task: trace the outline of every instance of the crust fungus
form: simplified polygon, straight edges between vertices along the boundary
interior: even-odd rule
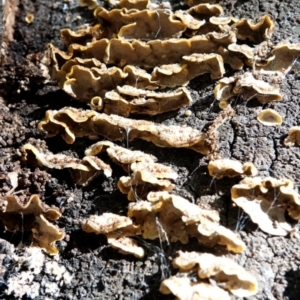
[[[204,146],[205,134],[190,127],[180,126],[169,126],[157,124],[149,121],[128,119],[115,115],[100,114],[90,110],[82,111],[70,107],[55,111],[47,111],[46,116],[44,121],[40,122],[39,129],[47,132],[50,137],[60,133],[66,142],[71,144],[75,141],[76,137],[102,135],[109,139],[122,141],[125,137],[124,132],[126,133],[129,141],[138,138],[151,142],[160,147],[188,148],[206,155],[208,152]]]
[[[300,126],[294,126],[289,129],[289,132],[287,137],[284,141],[284,145],[287,146],[291,146],[295,144],[295,143],[300,146]]]
[[[219,224],[219,214],[215,211],[202,209],[198,206],[179,196],[173,195],[166,192],[150,192],[147,197],[148,201],[141,201],[130,203],[129,206],[128,216],[135,220],[135,224],[141,225],[142,236],[147,239],[154,239],[159,238],[173,242],[179,241],[185,245],[191,237],[197,238],[200,243],[207,246],[212,247],[217,244],[226,246],[228,250],[238,253],[244,250],[245,246],[243,242],[232,232]],[[161,233],[160,228],[163,230]]]
[[[245,178],[238,184],[233,186],[231,190],[231,197],[234,203],[243,209],[250,217],[253,222],[257,224],[265,232],[275,235],[280,235],[284,236],[291,232],[291,226],[285,221],[285,210],[293,219],[300,220],[300,196],[294,189],[294,185],[292,181],[285,179],[280,180],[269,177],[263,179],[259,177],[255,177],[253,178]]]
[[[173,261],[174,268],[178,268],[182,273],[188,273],[196,271],[198,276],[198,282],[193,284],[201,284],[206,281],[201,281],[207,279],[211,282],[209,283],[215,282],[214,286],[219,286],[228,291],[235,296],[240,297],[249,297],[256,294],[258,285],[257,280],[248,272],[242,267],[230,259],[225,257],[218,257],[208,253],[186,252],[179,251],[177,256]],[[170,279],[167,279],[162,282],[160,290],[161,291],[171,284]],[[211,298],[205,295],[202,299],[220,299],[215,296]],[[185,299],[194,299],[192,298],[182,298]],[[174,279],[179,277],[173,276]]]
[[[76,183],[82,185],[86,185],[93,179],[102,173],[107,177],[110,177],[112,173],[112,170],[109,165],[105,164],[103,161],[96,157],[92,156],[85,156],[82,160],[72,157],[61,154],[53,154],[50,152],[44,153],[40,152],[37,148],[30,144],[26,144],[20,149],[23,153],[23,161],[27,164],[34,166],[44,167],[52,169],[70,169],[73,178]]]
[[[87,220],[84,221],[82,228],[84,231],[89,233],[93,232],[97,234],[102,234],[106,235],[109,244],[114,248],[118,249],[120,253],[127,254],[132,254],[139,258],[144,256],[144,250],[136,244],[136,242],[127,237],[130,236],[139,235],[140,231],[139,226],[134,225],[131,219],[127,217],[114,214],[110,213],[105,213],[100,216],[94,215],[90,216]]]
[[[231,97],[239,95],[243,95],[243,99],[250,100],[254,98],[263,104],[268,103],[272,101],[280,101],[282,98],[278,87],[273,86],[270,84],[261,80],[256,80],[250,72],[247,72],[240,76],[225,78],[221,79],[215,88],[214,92],[216,99],[220,101],[219,105],[221,109],[222,108],[226,108]]]
[[[226,177],[247,176],[256,176],[258,171],[257,170],[255,166],[250,162],[245,162],[247,163],[242,164],[238,161],[227,159],[221,159],[217,160],[214,160],[209,162],[208,167],[209,172],[210,176],[211,176],[217,179],[222,179],[220,178]]]
[[[280,114],[274,110],[272,109],[267,109],[263,110],[258,114],[257,119],[259,122],[266,126],[278,126],[282,124],[282,118]]]
[[[33,239],[34,245],[42,248],[51,255],[57,254],[58,250],[55,245],[55,242],[64,239],[65,234],[62,230],[48,221],[48,220],[53,221],[57,220],[61,215],[60,210],[55,207],[49,207],[41,201],[38,195],[32,195],[27,202],[23,203],[21,201],[16,195],[9,195],[0,199],[1,208],[0,209],[0,218],[8,231],[31,230],[33,233]]]

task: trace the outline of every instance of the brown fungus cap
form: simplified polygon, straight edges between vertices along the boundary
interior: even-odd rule
[[[247,297],[255,295],[257,292],[257,288],[258,284],[256,279],[242,267],[229,258],[223,257],[218,257],[208,253],[186,252],[179,251],[177,257],[173,261],[173,267],[178,269],[182,272],[188,272],[196,270],[199,279],[204,279],[209,278],[220,284],[225,290],[227,290],[237,297]]]
[[[209,174],[213,177],[219,179],[226,177],[247,176],[256,176],[258,172],[256,168],[251,162],[247,162],[243,164],[238,161],[233,160],[229,159],[221,159],[217,160],[214,160],[209,162],[208,166]]]
[[[82,185],[86,185],[93,179],[103,173],[106,177],[110,177],[112,173],[111,167],[103,162],[103,161],[96,157],[90,156],[86,156],[81,160],[76,158],[61,154],[54,154],[50,152],[40,152],[37,148],[30,144],[25,144],[21,149],[23,156],[22,158],[23,162],[29,165],[34,166],[44,167],[52,169],[70,169],[73,178],[76,183]]]
[[[290,128],[289,131],[287,138],[284,141],[284,145],[287,146],[291,146],[295,144],[295,143],[300,146],[300,126],[294,126]]]
[[[55,245],[55,242],[64,238],[65,234],[62,230],[48,221],[48,220],[55,221],[61,216],[61,211],[55,207],[49,207],[41,201],[38,195],[32,195],[27,202],[23,203],[21,201],[16,195],[10,195],[0,199],[0,218],[7,230],[11,231],[22,230],[31,230],[33,233],[33,239],[34,245],[43,248],[48,254],[53,255],[57,254],[58,250]]]
[[[45,120],[39,123],[39,129],[48,132],[48,136],[54,136],[60,133],[66,142],[70,144],[74,142],[77,137],[101,135],[112,140],[122,140],[127,137],[129,141],[138,138],[151,142],[160,147],[188,148],[206,155],[208,152],[204,145],[205,134],[190,127],[184,126],[169,126],[157,124],[149,121],[128,119],[115,115],[100,114],[89,110],[84,111],[69,107],[56,111],[47,111]],[[128,131],[128,136],[124,135]]]
[[[283,120],[282,119],[281,115],[276,111],[272,109],[266,109],[264,110],[263,110],[258,114],[257,119],[259,122],[266,126],[277,126],[281,125]]]
[[[294,185],[292,181],[287,179],[282,179],[280,180],[270,177],[265,178],[255,177],[253,178],[245,178],[238,184],[233,186],[231,190],[231,197],[234,203],[240,207],[250,216],[251,220],[259,226],[261,230],[262,230],[273,235],[280,235],[284,236],[291,232],[291,226],[285,221],[285,212],[286,210],[291,217],[297,220],[300,220],[300,197],[294,188]]]

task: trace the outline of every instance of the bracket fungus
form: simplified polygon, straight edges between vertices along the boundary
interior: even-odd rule
[[[44,249],[48,253],[51,255],[55,255],[59,252],[54,242],[64,239],[65,233],[59,228],[47,220],[53,221],[57,220],[61,215],[61,211],[55,207],[49,207],[41,201],[38,195],[33,195],[27,200],[29,201],[23,203],[16,195],[8,195],[0,199],[0,218],[8,231],[15,231],[24,230],[26,231],[31,230],[33,234],[33,244]]]
[[[171,277],[163,280],[160,286],[159,291],[163,294],[167,295],[172,294],[176,296],[175,300],[211,300],[215,299],[230,300],[231,298],[228,292],[225,291],[216,285],[214,285],[204,282],[195,282],[191,279],[187,277],[183,277],[171,276]]]
[[[247,72],[242,75],[233,77],[226,78],[222,78],[214,89],[214,92],[216,99],[221,102],[219,104],[220,108],[225,108],[228,106],[229,100],[232,96],[243,95],[243,99],[247,101],[252,99],[256,99],[263,104],[268,103],[272,101],[279,101],[283,99],[280,93],[279,88],[268,83],[264,81],[255,79],[251,72]]]
[[[266,126],[278,126],[282,124],[282,118],[280,114],[276,111],[272,109],[267,109],[263,110],[258,114],[257,119],[259,122]]]
[[[40,152],[37,148],[30,144],[26,144],[20,149],[23,153],[22,159],[24,163],[34,166],[44,167],[52,169],[69,169],[76,184],[86,185],[93,179],[103,173],[106,177],[110,177],[112,173],[112,170],[109,165],[108,165],[98,158],[94,156],[86,156],[81,160],[76,158],[61,154],[54,154],[50,152]]]
[[[117,140],[122,141],[124,138],[124,132],[128,132],[127,137],[129,141],[139,138],[153,143],[157,146],[162,147],[189,148],[206,156],[208,152],[204,145],[205,134],[197,130],[187,126],[169,126],[157,124],[149,121],[141,120],[134,120],[115,115],[110,115],[102,114],[89,110],[84,111],[69,107],[70,108],[64,108],[58,111],[47,111],[45,120],[39,123],[39,129],[47,132],[49,137],[54,136],[60,133],[65,141],[71,145],[77,137],[102,135],[111,140]]]
[[[83,222],[82,227],[83,231],[89,233],[93,232],[97,234],[102,234],[106,235],[109,244],[114,248],[118,249],[120,253],[127,254],[132,254],[139,258],[144,257],[144,252],[143,248],[139,247],[136,242],[129,238],[128,236],[132,236],[140,234],[139,226],[134,225],[131,219],[127,217],[118,215],[111,213],[105,213],[100,216],[93,215]]]
[[[231,197],[234,203],[241,208],[250,216],[251,220],[255,223],[265,232],[275,235],[285,236],[292,231],[291,225],[286,222],[285,215],[286,210],[292,219],[300,220],[300,196],[294,188],[294,185],[292,181],[287,179],[282,179],[280,180],[270,177],[265,178],[255,177],[253,178],[245,178],[238,184],[233,186],[231,190]]]
[[[209,247],[212,247],[217,244],[226,246],[227,250],[237,253],[242,252],[245,247],[244,243],[233,232],[219,224],[219,214],[215,211],[202,209],[198,206],[179,196],[164,192],[150,192],[147,197],[147,201],[142,201],[134,202],[129,204],[128,216],[135,220],[135,224],[141,225],[142,236],[147,239],[153,239],[160,238],[174,242],[179,241],[185,245],[191,237],[197,238],[200,243]],[[160,228],[163,228],[164,234],[160,233]]]
[[[258,172],[256,168],[251,162],[247,162],[243,164],[238,161],[233,160],[229,159],[219,159],[217,160],[211,160],[208,165],[208,169],[209,173],[213,178],[220,179],[224,177],[228,177],[245,176],[256,176]]]
[[[182,87],[172,92],[158,92],[138,89],[128,85],[121,87],[118,86],[116,90],[105,93],[104,105],[104,112],[108,114],[116,114],[128,117],[131,114],[141,114],[154,115],[175,110],[190,105],[192,101],[190,94],[186,88]]]
[[[300,126],[294,126],[290,128],[289,131],[287,138],[284,141],[284,145],[287,146],[291,146],[295,144],[295,143],[300,146]]]
[[[178,282],[180,286],[185,285],[184,292],[194,294],[194,297],[181,296],[179,299],[230,299],[229,294],[223,293],[225,298],[219,298],[215,296],[223,294],[219,291],[220,287],[235,296],[240,297],[248,297],[256,294],[258,285],[257,280],[248,272],[242,267],[230,259],[225,257],[218,257],[208,253],[186,252],[179,251],[176,258],[172,262],[174,268],[178,268],[184,275],[196,271],[198,276],[198,281],[192,283],[188,277],[181,277],[181,278],[174,276],[165,280],[161,283],[160,290],[163,294],[172,293],[177,296],[178,293],[184,295],[178,289],[174,283]],[[203,292],[207,289],[209,294],[197,295],[203,288]],[[203,284],[208,285],[208,282],[204,279],[208,279],[211,284],[211,289],[206,286],[202,287]],[[214,290],[217,294],[209,296]],[[196,295],[202,298],[194,298]],[[195,287],[199,285],[199,290]],[[191,285],[191,291],[189,285]]]

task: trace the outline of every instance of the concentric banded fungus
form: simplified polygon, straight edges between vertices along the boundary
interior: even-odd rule
[[[287,138],[284,141],[284,145],[287,146],[291,146],[295,144],[295,143],[300,146],[300,126],[295,126],[290,128]]]
[[[221,79],[215,88],[214,92],[216,99],[220,101],[219,107],[223,108],[227,107],[229,99],[236,95],[242,95],[244,100],[250,100],[254,98],[263,104],[273,101],[281,101],[282,97],[278,88],[267,83],[261,80],[256,80],[251,73],[248,72],[240,76],[225,78]]]
[[[209,152],[204,147],[205,134],[198,131],[190,127],[178,126],[169,126],[157,124],[149,121],[141,120],[133,120],[114,115],[100,114],[89,110],[83,111],[72,108],[65,108],[58,111],[47,111],[45,120],[39,124],[39,129],[48,132],[49,137],[54,136],[60,133],[66,142],[70,144],[74,142],[77,137],[102,135],[109,139],[122,141],[127,134],[129,141],[138,138],[153,142],[156,146],[163,147],[188,148],[201,153],[205,155]]]
[[[245,162],[247,163],[242,164],[238,161],[227,159],[220,159],[218,160],[210,161],[208,165],[209,175],[217,179],[220,179],[224,177],[248,176],[256,176],[258,171],[257,170],[255,166],[250,162]]]
[[[254,178],[245,178],[238,184],[233,186],[231,190],[231,196],[234,203],[240,207],[250,216],[251,220],[259,226],[265,232],[275,235],[287,235],[291,230],[291,226],[285,221],[285,211],[287,210],[288,213],[293,219],[300,220],[300,195],[295,191],[293,182],[287,179],[279,180],[269,177],[263,179],[258,177]]]
[[[185,273],[196,271],[199,279],[210,279],[217,283],[213,286],[220,286],[224,289],[230,291],[234,296],[241,297],[247,297],[255,295],[257,292],[257,288],[258,284],[255,278],[242,267],[230,259],[223,257],[218,257],[208,253],[186,252],[179,251],[177,256],[173,261],[174,268],[178,268],[181,272],[187,272]],[[162,281],[160,292],[164,291],[166,287],[170,287],[170,278]],[[205,298],[207,297],[201,299],[224,299],[222,298],[216,298],[215,296],[211,298]],[[172,278],[179,278],[174,275]],[[188,299],[195,299],[193,298],[185,298]],[[173,289],[167,288],[171,291]]]
[[[83,231],[90,233],[93,232],[97,234],[102,234],[106,235],[109,244],[114,248],[118,249],[120,253],[127,254],[132,254],[139,258],[144,256],[144,249],[140,247],[131,239],[127,237],[130,236],[139,235],[140,231],[139,226],[135,226],[130,218],[123,216],[116,215],[111,213],[105,213],[100,216],[94,215],[90,216],[89,219],[85,220],[82,226]]]
[[[53,221],[57,220],[61,215],[60,210],[55,207],[49,207],[42,202],[41,201],[38,195],[32,195],[26,203],[22,203],[16,195],[10,195],[0,199],[0,218],[3,222],[7,230],[11,231],[22,230],[31,230],[33,233],[33,237],[34,245],[38,246],[42,248],[51,255],[57,254],[58,250],[55,245],[55,242],[64,239],[65,233],[56,226],[50,223],[48,220]]]
[[[107,177],[110,177],[112,173],[110,166],[106,164],[101,160],[97,157],[89,156],[84,157],[82,160],[72,157],[61,154],[52,154],[51,152],[43,153],[41,152],[31,144],[26,144],[20,149],[23,153],[23,161],[27,164],[34,166],[44,167],[52,169],[70,169],[73,178],[76,183],[82,185],[86,185],[93,179],[102,173]]]
[[[259,122],[266,126],[278,126],[282,124],[282,118],[280,114],[274,110],[272,109],[267,109],[263,110],[258,114],[257,119]]]
[[[128,216],[134,219],[136,224],[141,226],[142,236],[147,239],[155,239],[159,237],[170,242],[175,242],[179,241],[185,244],[190,240],[188,239],[195,236],[201,244],[212,247],[217,244],[225,245],[229,251],[238,253],[244,250],[245,245],[233,232],[218,224],[219,220],[219,214],[215,211],[202,209],[196,205],[191,203],[187,200],[178,196],[170,194],[167,192],[150,192],[147,197],[148,201],[140,201],[129,204]],[[163,228],[164,234],[161,233],[159,228]]]

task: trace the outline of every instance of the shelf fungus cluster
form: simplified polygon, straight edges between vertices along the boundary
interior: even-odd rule
[[[208,253],[186,252],[179,251],[176,258],[172,262],[174,268],[179,269],[181,273],[180,276],[173,276],[164,280],[161,284],[160,288],[160,292],[164,294],[173,294],[178,300],[205,299],[232,299],[229,294],[239,297],[249,297],[256,294],[258,285],[256,279],[242,267],[230,259],[223,257],[218,257]],[[193,280],[191,277],[192,273],[197,273],[197,279]]]
[[[61,211],[55,207],[49,207],[41,201],[38,195],[33,195],[24,202],[16,195],[8,195],[0,198],[0,217],[6,229],[13,232],[16,231],[32,231],[33,237],[33,245],[43,248],[49,255],[54,255],[58,253],[58,250],[55,245],[55,242],[63,239],[66,233],[49,221],[56,221],[61,215]]]
[[[99,216],[91,215],[82,225],[83,230],[87,232],[93,232],[97,234],[105,234],[108,239],[108,243],[122,253],[133,254],[138,257],[142,257],[144,252],[130,236],[140,235],[146,239],[155,239],[159,238],[164,241],[173,242],[179,241],[184,244],[188,243],[189,239],[193,237],[197,239],[202,244],[211,247],[217,244],[226,246],[227,250],[238,253],[244,250],[245,246],[235,233],[220,225],[218,212],[210,210],[205,210],[181,197],[164,191],[158,192],[149,192],[146,200],[129,203],[128,217],[105,213]],[[108,218],[110,222],[106,222]]]
[[[93,26],[75,31],[68,29],[61,29],[62,38],[68,48],[67,53],[50,44],[48,48],[48,55],[50,59],[50,71],[52,78],[58,81],[61,88],[74,98],[87,102],[94,110],[102,110],[106,113],[127,116],[134,114],[158,114],[178,109],[191,104],[191,98],[188,91],[181,88],[194,78],[206,73],[214,80],[222,78],[225,73],[225,65],[229,65],[234,70],[241,70],[245,64],[267,74],[286,71],[300,52],[299,45],[271,45],[270,39],[275,29],[274,21],[266,14],[254,22],[245,18],[239,19],[224,16],[221,5],[204,3],[200,1],[188,1],[189,9],[173,11],[164,3],[158,5],[145,1],[121,0],[123,1],[109,1],[112,6],[111,10],[101,7],[95,7],[95,1],[82,1],[81,5],[94,9],[95,22]],[[282,99],[278,88],[261,80],[254,79],[247,75],[231,78],[225,78],[219,84],[216,91],[217,98],[224,104],[229,98],[242,92],[247,94],[247,98],[256,96],[262,103]],[[226,88],[226,93],[219,90]],[[247,46],[246,42],[254,46]]]

